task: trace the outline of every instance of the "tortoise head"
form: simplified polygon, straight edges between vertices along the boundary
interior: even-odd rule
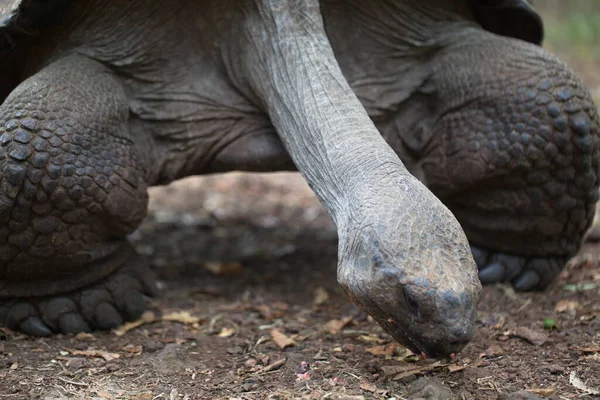
[[[423,353],[432,357],[441,357],[460,351],[473,336],[475,312],[479,299],[481,287],[468,242],[456,219],[442,203],[430,194],[424,186],[413,177],[405,177],[398,186],[400,190],[386,198],[356,200],[352,232],[340,230],[340,257],[338,267],[338,281],[351,300],[376,320],[393,338],[416,353]]]

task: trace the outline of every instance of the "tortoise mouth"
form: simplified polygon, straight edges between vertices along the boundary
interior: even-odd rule
[[[406,330],[399,324],[392,323],[387,320],[384,322],[379,322],[382,327],[398,342],[412,351],[417,354],[424,354],[429,357],[434,358],[444,358],[461,351],[470,341],[474,334],[474,329],[472,325],[466,329],[462,326],[457,330],[462,331],[458,336],[451,332],[458,329],[450,329],[448,335],[440,335],[437,337],[426,337],[426,335],[418,335],[412,334]],[[418,324],[421,326],[415,327],[415,331],[419,330],[424,331],[428,328],[426,324]]]
[[[374,302],[366,297],[362,293],[360,298],[347,293],[348,297],[360,308],[374,319],[396,341],[416,354],[423,354],[432,358],[443,358],[460,351],[467,345],[474,335],[474,321],[475,311],[466,318],[456,320],[452,326],[441,325],[436,329],[434,324],[429,320],[417,321],[411,318],[403,318],[393,317]]]

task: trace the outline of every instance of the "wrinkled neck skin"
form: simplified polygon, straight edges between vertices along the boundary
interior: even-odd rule
[[[387,0],[372,2],[358,1],[322,0],[322,11],[328,36],[344,75],[384,138],[399,155],[412,174],[425,181],[418,164],[422,151],[431,138],[430,133],[435,122],[451,105],[439,92],[438,81],[448,80],[444,75],[448,68],[440,54],[449,43],[458,43],[466,37],[472,36],[476,41],[484,31],[474,23],[470,9],[464,2],[414,1],[398,1]],[[455,97],[460,93],[448,93]],[[463,82],[456,82],[457,88]]]
[[[446,355],[461,349],[473,334],[474,311],[479,297],[480,286],[466,237],[454,217],[406,168],[378,131],[343,75],[324,28],[319,3],[314,0],[282,1],[257,0],[235,10],[216,10],[221,22],[221,51],[224,67],[240,92],[267,112],[288,153],[336,224],[339,235],[338,281],[351,299],[372,316],[396,339],[415,350],[434,356]]]

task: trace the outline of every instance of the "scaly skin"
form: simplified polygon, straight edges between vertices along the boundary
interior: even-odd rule
[[[0,324],[37,335],[111,328],[142,313],[143,295],[152,293],[153,284],[143,261],[127,246],[126,237],[146,215],[146,187],[189,175],[231,170],[264,171],[298,167],[338,226],[340,241],[338,279],[345,293],[402,344],[436,357],[459,351],[472,336],[480,285],[465,230],[484,282],[511,281],[517,289],[530,290],[546,286],[577,247],[591,219],[598,179],[598,120],[586,90],[566,67],[538,47],[486,33],[470,21],[465,2],[296,0],[287,2],[273,0],[174,2],[89,0],[77,3],[29,52],[24,70],[29,79],[15,83],[11,94],[0,107],[0,214],[7,226],[0,229],[0,316]],[[572,97],[560,89],[569,86]]]
[[[0,304],[0,321],[12,328],[19,328],[43,336],[54,332],[73,332],[110,327],[122,321],[116,307],[129,318],[139,316],[144,309],[142,293],[151,290],[140,284],[147,279],[125,278],[133,270],[136,277],[151,276],[125,240],[125,236],[137,227],[146,214],[147,196],[144,170],[125,126],[128,113],[123,90],[99,63],[79,57],[64,57],[15,89],[0,108],[0,224],[0,297],[33,298],[25,301],[10,300]],[[89,294],[92,289],[76,294],[66,294],[53,298],[38,298],[61,293],[73,287],[83,287],[92,284],[96,290],[104,290],[103,295]],[[116,270],[121,279],[109,278],[104,285],[99,282]],[[88,297],[96,300],[89,306],[84,306]],[[79,308],[87,320],[81,318]]]
[[[598,196],[600,149],[600,122],[593,100],[584,85],[564,63],[537,46],[514,40],[484,34],[475,44],[466,38],[456,46],[450,46],[442,53],[438,74],[442,73],[443,64],[457,64],[459,58],[480,60],[475,70],[459,66],[450,72],[444,70],[444,80],[451,84],[441,85],[440,94],[448,99],[448,110],[435,123],[432,134],[434,138],[426,147],[422,166],[428,186],[454,213],[476,250],[482,283],[511,282],[517,290],[544,289],[558,274],[567,260],[577,252],[592,221]],[[460,96],[455,95],[460,87],[469,87]]]

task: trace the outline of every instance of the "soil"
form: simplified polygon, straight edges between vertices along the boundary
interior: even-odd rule
[[[33,338],[5,330],[0,330],[0,399],[280,399],[528,399],[543,398],[564,399],[587,398],[600,389],[600,246],[590,242],[568,266],[558,281],[543,293],[516,293],[504,284],[485,288],[480,308],[476,336],[466,349],[451,360],[426,360],[393,343],[387,334],[348,301],[335,284],[337,240],[333,225],[298,174],[250,175],[234,174],[184,180],[167,187],[153,189],[148,220],[131,238],[160,276],[161,295],[149,301],[150,311],[139,322],[116,331],[47,338]]]

